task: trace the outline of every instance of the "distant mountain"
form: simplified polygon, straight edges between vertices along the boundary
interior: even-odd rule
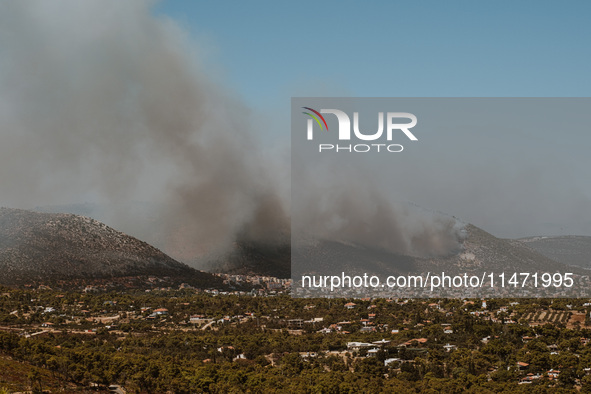
[[[436,261],[431,261],[436,265],[453,265],[463,270],[478,269],[489,271],[498,271],[513,272],[517,271],[530,272],[540,271],[549,272],[572,272],[585,275],[590,273],[580,269],[574,269],[565,264],[556,261],[528,247],[518,240],[502,239],[495,237],[489,233],[473,225],[469,224],[465,227],[466,237],[463,243],[463,250],[460,254]]]
[[[295,248],[292,257],[292,268],[294,277],[308,273],[327,275],[340,274],[341,270],[349,274],[398,274],[414,272],[419,272],[423,268],[420,264],[420,259],[411,256],[407,256],[380,249],[353,243],[329,240],[319,240],[307,242]]]
[[[289,241],[281,243],[268,243],[249,241],[239,241],[234,244],[233,249],[222,256],[215,258],[211,258],[204,263],[211,271],[245,275],[256,275],[271,276],[281,278],[290,278],[291,274],[291,247]]]
[[[558,262],[537,252],[521,241],[500,239],[475,226],[468,224],[463,227],[463,238],[460,250],[448,255],[428,258],[404,255],[348,242],[321,240],[302,242],[293,249],[292,264],[293,291],[296,296],[316,296],[323,295],[351,297],[355,296],[398,297],[570,297],[591,296],[588,279],[591,271]],[[376,285],[350,284],[328,290],[332,286],[322,284],[322,278],[333,283],[331,277],[368,278],[374,275],[381,279]],[[566,273],[571,273],[574,286],[553,285]],[[404,282],[394,282],[394,286],[386,286],[387,277],[402,278]],[[406,286],[405,278],[420,277],[425,280],[417,286],[411,278]],[[440,286],[444,273],[450,282]],[[451,276],[462,280],[458,282],[451,282]],[[552,279],[556,273],[562,274],[559,279]],[[544,286],[543,279],[552,282]],[[491,275],[494,280],[492,287],[490,281]],[[469,285],[462,285],[466,281],[470,281]]]
[[[451,255],[428,258],[401,255],[387,251],[350,243],[323,240],[299,247],[294,252],[294,267],[297,271],[324,274],[334,274],[336,270],[344,269],[352,273],[396,274],[445,271],[446,273],[483,272],[553,272],[560,271],[590,274],[584,270],[570,267],[565,264],[554,260],[525,245],[523,241],[500,239],[473,225],[468,224],[463,228],[464,236],[461,250]]]
[[[162,250],[175,259],[191,265],[206,268],[212,272],[222,272],[234,274],[256,274],[289,279],[291,271],[291,252],[289,236],[281,243],[268,243],[242,239],[235,242],[232,249],[218,256],[199,256],[194,244],[184,244],[177,239],[174,232],[166,231],[159,225],[155,212],[163,210],[163,206],[155,203],[141,202],[128,202],[117,204],[105,204],[89,203],[43,206],[36,207],[34,211],[46,213],[69,213],[91,217],[109,223],[113,218],[114,212],[124,212],[126,216],[121,222],[122,230],[146,241]]]
[[[16,209],[0,208],[0,284],[18,284],[39,281],[78,279],[96,279],[148,275],[173,277],[205,285],[219,283],[219,279],[211,274],[203,273],[173,259],[159,250],[144,242],[116,230],[96,220],[87,217],[69,214],[43,213]]]
[[[423,258],[398,254],[362,245],[342,242],[338,240],[318,240],[294,249],[294,268],[307,272],[332,273],[336,267],[345,267],[352,272],[400,273],[441,270],[452,272],[515,271],[519,269],[524,271],[573,272],[588,275],[587,271],[567,268],[573,266],[591,269],[591,242],[591,237],[538,237],[516,240],[500,239],[473,225],[465,224],[461,249],[457,253],[431,258]],[[230,251],[220,256],[196,257],[191,245],[184,245],[174,242],[174,235],[159,228],[154,212],[161,208],[155,204],[135,202],[120,206],[87,203],[58,206],[39,207],[35,210],[47,212],[68,212],[79,213],[97,218],[108,218],[115,212],[126,212],[130,217],[124,231],[129,231],[161,249],[178,260],[216,272],[223,272],[239,274],[257,274],[286,278],[290,276],[292,264],[292,255],[289,238],[280,244],[267,244],[263,242],[237,240]]]
[[[162,205],[157,203],[136,201],[124,201],[126,202],[108,203],[89,203],[91,202],[56,205],[47,205],[34,207],[33,211],[44,213],[68,213],[92,218],[115,228],[127,234],[149,243],[167,254],[176,260],[185,262],[182,257],[176,254],[174,249],[168,250],[166,248],[169,241],[170,233],[159,224],[159,213],[164,209]]]
[[[555,237],[537,237],[523,238],[518,240],[535,251],[561,263],[591,269],[591,237],[587,236],[557,236]]]

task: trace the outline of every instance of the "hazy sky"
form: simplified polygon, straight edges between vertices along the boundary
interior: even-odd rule
[[[587,21],[591,2],[524,2],[363,2],[352,1],[314,2],[202,2],[167,0],[150,4],[142,1],[117,2],[33,1],[3,3],[0,28],[0,205],[29,208],[37,205],[91,201],[159,200],[172,201],[180,208],[175,215],[199,224],[224,215],[232,218],[218,232],[253,231],[289,200],[290,99],[294,96],[441,97],[589,96],[591,82],[588,77],[591,29]],[[575,233],[591,235],[591,188],[586,181],[591,133],[559,129],[554,130],[520,132],[504,149],[504,159],[499,165],[495,150],[482,147],[483,140],[494,146],[499,136],[476,131],[448,156],[436,151],[416,170],[423,175],[398,198],[472,222],[499,236]],[[464,197],[466,184],[474,195]],[[523,196],[518,205],[511,196]],[[514,194],[498,192],[513,188]],[[195,217],[184,214],[193,208]]]
[[[589,234],[591,230],[591,192],[588,176],[591,137],[588,132],[591,121],[591,98],[368,98],[362,99],[304,98],[297,100],[293,110],[292,161],[292,213],[294,226],[301,228],[316,227],[306,222],[305,211],[312,211],[309,201],[299,202],[297,196],[308,194],[307,182],[313,182],[316,196],[311,201],[327,200],[327,207],[335,207],[345,194],[369,201],[361,192],[370,189],[395,203],[411,203],[428,210],[452,215],[502,237],[519,237],[543,234]],[[315,108],[337,108],[348,112],[359,111],[360,130],[373,134],[377,128],[377,112],[399,111],[410,112],[417,116],[418,122],[412,130],[419,141],[409,141],[401,132],[393,133],[390,143],[384,137],[375,141],[362,141],[352,137],[350,141],[339,141],[336,136],[338,126],[334,115],[325,115],[330,132],[322,131],[316,126],[313,142],[306,139],[306,123],[309,117],[301,113],[303,105]],[[351,144],[402,143],[405,149],[399,153],[376,152],[356,153],[326,151],[319,153],[318,143],[347,147]],[[362,224],[370,214],[364,206],[343,205],[340,211],[348,213],[347,228],[356,216]],[[403,227],[408,235],[416,224],[416,220],[403,220],[403,207],[397,206],[398,226]],[[334,210],[327,215],[313,213],[314,222],[326,223],[340,210]],[[372,220],[378,229],[382,212]]]

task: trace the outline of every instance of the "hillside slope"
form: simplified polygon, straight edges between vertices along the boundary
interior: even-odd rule
[[[523,238],[518,240],[539,253],[564,264],[572,265],[585,268],[591,268],[591,237],[587,236],[557,236],[555,237],[537,237]]]
[[[528,247],[518,240],[500,239],[473,225],[467,224],[463,230],[465,237],[458,253],[430,258],[424,258],[401,255],[382,250],[374,249],[355,244],[324,240],[311,243],[303,247],[294,249],[294,266],[296,273],[302,272],[330,274],[343,269],[351,273],[397,274],[444,271],[449,273],[480,272],[547,272],[566,271],[581,274],[589,273],[577,267],[571,267],[556,261]]]
[[[52,280],[106,278],[141,275],[172,276],[215,281],[214,277],[196,270],[171,258],[159,250],[144,242],[127,235],[91,218],[70,214],[60,214],[42,213],[16,209],[0,208],[0,268],[2,272],[0,283],[7,284]]]

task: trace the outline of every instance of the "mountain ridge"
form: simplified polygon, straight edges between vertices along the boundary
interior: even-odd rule
[[[517,241],[521,242],[531,249],[535,250],[539,253],[559,262],[570,265],[590,269],[591,267],[591,236],[568,235],[562,236],[539,236],[523,238],[519,238]]]
[[[175,260],[159,250],[145,242],[114,229],[92,218],[72,214],[58,213],[42,213],[20,209],[0,208],[0,268],[3,273],[0,277],[0,283],[5,284],[23,283],[35,281],[108,278],[139,275],[151,275],[175,277],[201,282],[219,282],[213,275],[201,272]]]
[[[297,271],[330,274],[337,267],[348,270],[352,273],[370,272],[382,274],[391,273],[395,274],[412,273],[443,270],[450,273],[458,273],[479,271],[496,272],[512,272],[519,270],[526,272],[544,271],[553,272],[562,270],[588,276],[590,271],[558,262],[528,247],[518,240],[498,238],[482,229],[471,224],[466,224],[463,229],[465,233],[459,252],[444,256],[426,258],[403,255],[377,249],[335,241],[321,241],[309,247],[294,249],[295,267],[301,264]]]

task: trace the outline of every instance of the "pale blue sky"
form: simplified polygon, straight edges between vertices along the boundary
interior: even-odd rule
[[[589,96],[591,85],[588,73],[591,56],[591,1],[504,1],[486,2],[464,1],[308,1],[288,2],[266,1],[199,2],[176,0],[164,0],[155,5],[154,12],[167,15],[180,22],[196,40],[205,44],[210,61],[221,67],[229,85],[253,107],[262,108],[289,102],[289,96],[377,96],[392,97],[425,96]]]

